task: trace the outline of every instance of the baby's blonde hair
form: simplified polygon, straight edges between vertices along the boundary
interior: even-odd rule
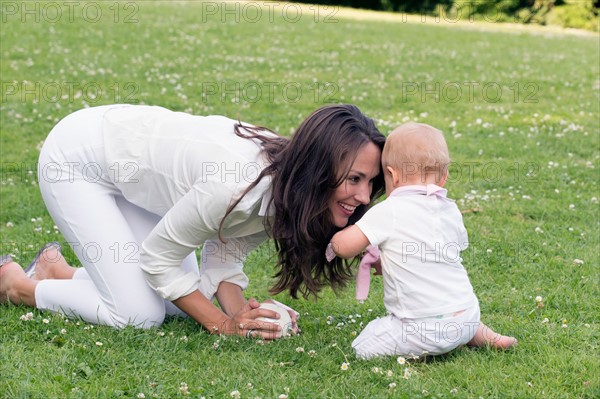
[[[382,164],[384,169],[389,166],[401,172],[405,182],[415,177],[420,177],[422,182],[428,174],[436,174],[436,180],[441,181],[446,175],[451,160],[446,142],[441,131],[427,124],[409,122],[398,127],[388,135],[382,154]]]

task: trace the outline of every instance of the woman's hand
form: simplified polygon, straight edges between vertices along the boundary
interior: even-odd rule
[[[291,330],[294,335],[299,334],[301,331],[298,326],[297,321],[299,317],[299,313],[293,309],[284,304],[272,299],[269,299],[264,302],[268,303],[272,303],[281,307],[287,311],[290,316],[292,323],[292,325]]]
[[[278,324],[255,320],[261,317],[274,319],[278,319],[279,315],[275,312],[267,309],[260,309],[260,303],[253,298],[250,298],[236,314],[228,320],[225,329],[225,334],[230,335],[239,335],[248,338],[254,338],[256,337],[268,340],[272,340],[278,338],[281,334],[281,328]]]

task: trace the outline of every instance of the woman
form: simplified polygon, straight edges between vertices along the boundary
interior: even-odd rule
[[[51,216],[85,268],[72,268],[66,263],[56,244],[43,248],[30,268],[35,270],[31,278],[8,256],[0,269],[0,299],[83,318],[89,322],[120,327],[131,325],[146,328],[161,324],[166,314],[184,312],[213,333],[276,338],[276,324],[255,322],[257,317],[277,317],[275,312],[259,308],[256,300],[245,301],[242,292],[249,282],[242,269],[245,256],[270,235],[278,252],[276,283],[271,293],[289,290],[293,297],[316,295],[324,284],[341,288],[351,274],[348,264],[338,259],[328,263],[324,256],[326,245],[337,230],[359,219],[372,198],[381,194],[383,179],[380,169],[380,156],[385,139],[372,122],[353,105],[323,106],[303,121],[291,139],[280,137],[265,128],[252,126],[219,116],[200,117],[151,106],[115,105],[84,109],[71,114],[54,127],[41,150],[38,173],[42,195]],[[203,245],[200,268],[193,250]],[[212,304],[216,297],[221,309]]]

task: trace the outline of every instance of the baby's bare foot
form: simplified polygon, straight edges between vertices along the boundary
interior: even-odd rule
[[[508,349],[513,346],[516,346],[518,342],[517,342],[516,338],[499,334],[497,334],[497,336],[488,344],[491,346],[498,349]]]
[[[517,345],[517,341],[514,337],[506,336],[500,334],[495,332],[485,325],[486,324],[481,323],[478,328],[475,335],[472,340],[468,344],[469,346],[480,347],[489,346],[498,349],[509,349],[509,348]]]

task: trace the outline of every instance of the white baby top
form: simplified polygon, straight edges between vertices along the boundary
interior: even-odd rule
[[[381,253],[382,270],[384,282],[384,302],[387,310],[399,318],[419,318],[430,317],[465,309],[473,305],[476,298],[459,253],[468,247],[468,236],[462,220],[462,215],[453,201],[446,198],[446,190],[435,185],[399,187],[385,200],[371,208],[356,224],[366,236],[371,244],[379,246]]]
[[[211,299],[221,281],[229,281],[246,288],[248,281],[242,269],[245,255],[266,238],[263,222],[270,196],[270,178],[264,178],[236,207],[226,220],[222,233],[228,244],[218,242],[218,228],[227,208],[256,178],[267,163],[261,154],[257,141],[241,138],[235,134],[233,128],[236,121],[222,116],[196,116],[159,107],[123,105],[109,110],[104,115],[103,131],[108,172],[112,180],[128,201],[162,217],[160,222],[143,242],[140,251],[140,263],[150,286],[165,299],[174,300],[198,289]],[[191,273],[187,274],[180,268],[182,260],[198,247],[204,244],[200,278]]]

